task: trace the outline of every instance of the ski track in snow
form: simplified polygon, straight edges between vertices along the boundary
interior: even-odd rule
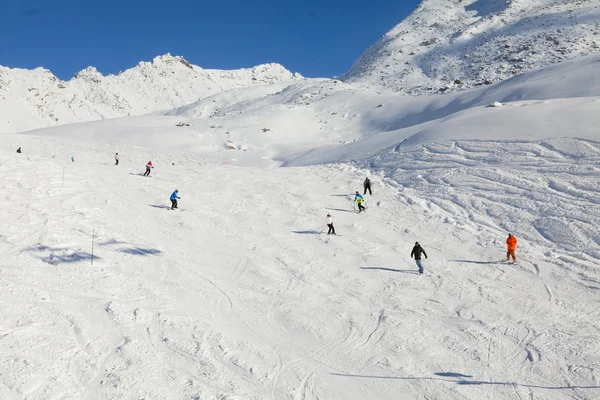
[[[510,153],[497,143],[465,142],[426,145],[379,155],[368,164],[380,172],[373,176],[374,197],[367,196],[368,213],[357,215],[351,208],[352,193],[370,171],[346,164],[282,169],[243,168],[207,162],[191,155],[176,156],[136,147],[123,147],[121,166],[110,166],[111,145],[20,137],[25,149],[42,139],[47,147],[78,151],[76,163],[36,155],[0,153],[3,193],[1,237],[0,300],[5,312],[0,329],[0,395],[3,399],[84,398],[95,399],[180,398],[209,399],[447,398],[452,399],[533,398],[592,398],[597,395],[598,358],[597,331],[598,252],[589,238],[598,238],[598,144],[578,140],[553,140],[540,143],[511,143]],[[517,234],[519,264],[503,263],[506,231]],[[409,254],[416,239],[426,248],[425,276],[418,276]],[[162,209],[175,186],[180,189],[182,214]],[[151,154],[156,166],[151,180],[134,175]],[[321,235],[327,211],[331,211],[340,237]],[[95,236],[94,264],[90,266],[92,230]]]

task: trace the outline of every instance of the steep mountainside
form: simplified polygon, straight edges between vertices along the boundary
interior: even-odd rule
[[[357,60],[343,79],[373,89],[414,94],[444,92],[504,80],[511,76],[536,68],[567,60],[573,59],[600,51],[600,0],[424,0],[408,18],[386,34]]]
[[[34,70],[12,69],[0,66],[0,132],[15,132],[36,127],[125,116],[146,114],[154,111],[182,106],[217,93],[236,88],[276,83],[302,77],[287,70],[279,64],[265,64],[253,68],[227,71],[219,70],[206,70],[189,63],[183,58],[167,55],[157,57],[151,62],[141,62],[136,67],[114,75],[104,76],[92,67],[87,68],[68,81],[60,81],[50,71],[40,68]]]

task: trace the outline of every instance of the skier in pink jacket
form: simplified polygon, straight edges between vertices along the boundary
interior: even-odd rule
[[[329,213],[328,212],[326,220],[329,230],[327,234],[336,234],[335,229],[333,225],[332,215]]]

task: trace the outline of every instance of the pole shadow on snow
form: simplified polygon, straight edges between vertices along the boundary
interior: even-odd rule
[[[330,208],[324,208],[327,210],[337,211],[342,212],[347,212],[354,213],[358,212],[356,210],[348,209]]]
[[[337,197],[348,197],[353,195],[350,194],[333,194],[330,196]]]
[[[463,263],[482,264],[486,265],[491,264],[498,264],[501,262],[497,261],[484,261],[466,260],[447,260],[451,262]]]
[[[292,231],[293,233],[300,234],[308,234],[319,235],[322,233],[319,231],[311,230],[307,230],[305,231]]]
[[[381,270],[386,271],[403,273],[414,274],[418,274],[418,271],[414,270],[401,270],[383,267],[360,267],[360,269],[369,270]]]
[[[498,381],[494,382],[488,381],[471,381],[463,379],[443,379],[446,378],[469,378],[472,376],[457,373],[447,372],[442,372],[433,374],[441,377],[409,377],[387,376],[356,375],[350,374],[331,373],[331,375],[343,377],[371,379],[413,380],[417,381],[424,380],[435,380],[455,383],[458,385],[494,385],[515,386],[529,388],[555,390],[591,389],[600,389],[600,386],[545,386],[519,383],[517,382],[506,382]]]

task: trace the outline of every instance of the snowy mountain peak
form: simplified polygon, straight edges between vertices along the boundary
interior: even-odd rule
[[[413,94],[445,92],[504,80],[512,76],[532,69],[591,54],[600,51],[600,0],[575,1],[563,0],[424,0],[409,17],[386,34],[357,60],[343,79],[366,87]]]
[[[188,62],[184,57],[180,56],[173,56],[169,53],[159,56],[155,57],[150,63],[145,63],[143,62],[137,65],[149,64],[155,67],[175,67],[184,66],[190,69],[194,69],[193,65]]]
[[[185,58],[168,53],[154,58],[151,62],[139,62],[136,67],[121,72],[117,75],[104,75],[94,67],[89,67],[79,72],[70,81],[61,81],[49,71],[42,68],[33,70],[13,69],[0,66],[0,132],[15,132],[52,125],[144,114],[160,110],[176,108],[224,91],[251,86],[277,83],[289,80],[302,79],[301,75],[292,73],[279,64],[272,63],[238,70],[208,70],[191,64]]]
[[[99,82],[102,77],[103,79],[103,76],[95,67],[89,66],[83,70],[79,72],[75,75],[74,79],[83,79],[95,82]]]

